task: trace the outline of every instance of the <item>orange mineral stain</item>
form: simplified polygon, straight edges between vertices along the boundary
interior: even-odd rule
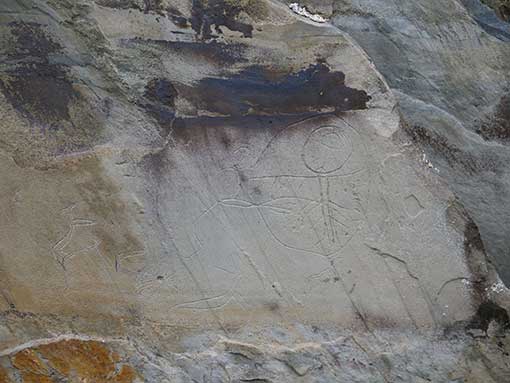
[[[0,383],[11,383],[11,381],[8,376],[6,371],[5,370],[1,365],[0,367]]]
[[[25,349],[17,353],[11,358],[11,362],[13,366],[19,370],[24,372],[31,373],[39,375],[48,375],[48,370],[41,359],[37,355],[33,350],[29,349]]]
[[[67,340],[38,346],[18,352],[10,358],[14,368],[18,370],[23,379],[23,383],[53,383],[63,380],[73,382],[100,383],[133,383],[140,376],[129,364],[117,365],[121,358],[117,353],[111,352],[105,344],[95,341]],[[6,372],[0,368],[0,383],[11,383]]]
[[[48,376],[40,375],[28,372],[24,372],[22,373],[23,383],[56,383]]]
[[[127,365],[123,365],[119,373],[115,377],[114,382],[117,383],[132,383],[138,375],[134,369],[131,366]]]
[[[54,383],[52,379],[49,376],[49,371],[48,369],[38,355],[32,349],[26,349],[17,353],[11,358],[11,362],[14,368],[18,369],[21,373],[24,383]]]
[[[50,366],[66,377],[75,377],[87,381],[100,383],[105,382],[115,374],[115,366],[108,349],[101,342],[91,341],[68,340],[41,346],[37,348],[40,353],[48,362]]]

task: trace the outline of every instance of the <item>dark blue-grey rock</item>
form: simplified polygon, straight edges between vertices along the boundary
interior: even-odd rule
[[[347,32],[362,46],[398,97],[400,109],[406,124],[406,129],[413,139],[426,150],[433,164],[438,167],[442,176],[462,202],[480,229],[485,248],[504,282],[510,282],[510,240],[507,234],[510,226],[509,183],[508,163],[510,127],[509,123],[510,23],[501,19],[487,6],[475,0],[457,1],[431,1],[426,3],[387,1],[377,3],[367,0],[338,2],[332,21],[335,26]]]

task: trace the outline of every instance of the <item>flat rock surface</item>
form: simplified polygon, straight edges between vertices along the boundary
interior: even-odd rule
[[[508,50],[504,9],[471,2],[440,4],[311,1],[302,6],[328,20],[322,24],[295,13],[283,2],[258,0],[226,1],[5,0],[0,6],[0,373],[0,382],[328,382],[332,381],[375,382],[499,382],[509,379],[505,333],[509,324],[506,260],[506,159]]]
[[[508,184],[509,126],[510,23],[480,1],[430,1],[425,5],[415,2],[384,1],[378,3],[368,0],[340,2],[331,22],[348,33],[363,47],[396,95],[409,131],[414,140],[425,149],[431,161],[462,202],[479,227],[488,254],[506,285],[510,282],[509,239],[507,234],[509,225]],[[485,1],[497,8],[498,1]]]

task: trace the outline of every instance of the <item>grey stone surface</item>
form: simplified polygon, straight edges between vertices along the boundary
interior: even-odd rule
[[[506,160],[508,149],[508,62],[507,25],[484,5],[474,2],[431,2],[313,1],[302,4],[332,21],[319,24],[293,13],[283,1],[125,1],[7,0],[0,7],[0,285],[0,381],[191,382],[328,382],[332,381],[375,382],[496,382],[508,380],[506,329],[509,325],[507,279],[508,219]]]
[[[468,210],[479,227],[488,253],[506,284],[509,280],[509,239],[507,234],[509,225],[508,184],[508,142],[506,138],[508,131],[508,85],[510,69],[510,47],[508,43],[510,24],[499,19],[490,8],[477,1],[432,1],[428,3],[387,1],[378,3],[367,1],[340,1],[331,22],[348,33],[362,46],[398,97],[401,110],[411,135],[426,149],[430,159]]]

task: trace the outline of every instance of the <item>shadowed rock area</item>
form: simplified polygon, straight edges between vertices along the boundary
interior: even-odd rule
[[[306,0],[298,15],[285,2],[272,0],[4,0],[0,5],[0,311],[0,383],[143,382],[445,382],[496,383],[510,381],[508,261],[508,147],[509,142],[508,43],[510,33],[505,1],[434,1]]]

